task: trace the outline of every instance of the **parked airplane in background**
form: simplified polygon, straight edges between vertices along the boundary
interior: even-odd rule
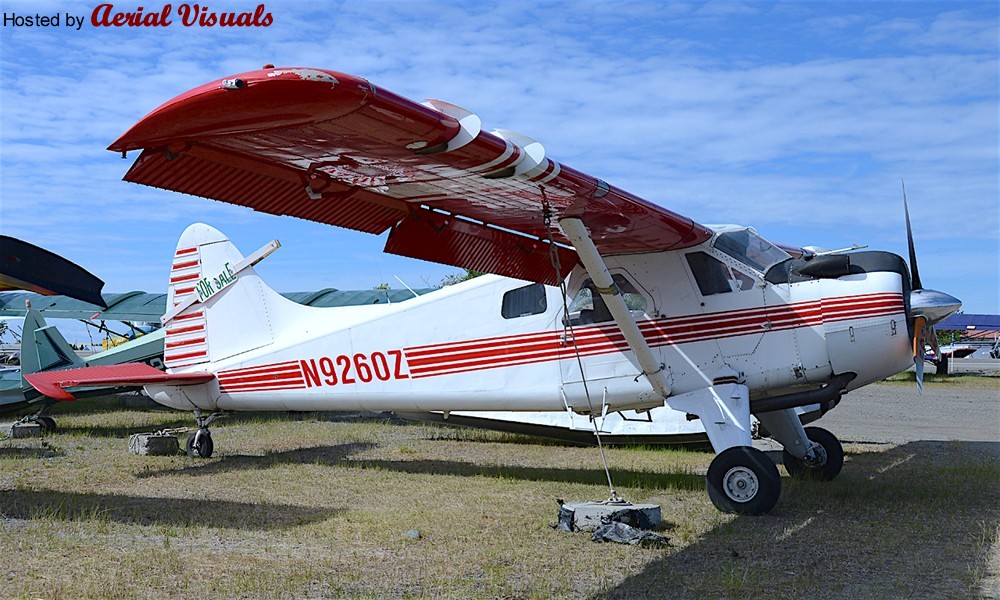
[[[270,68],[208,83],[161,105],[110,146],[117,152],[142,151],[125,180],[373,233],[390,231],[385,251],[520,279],[485,276],[383,310],[365,306],[332,311],[295,305],[270,290],[252,267],[279,246],[273,241],[245,258],[224,234],[204,224],[191,225],[180,237],[169,279],[165,356],[168,373],[129,365],[29,375],[31,383],[49,396],[69,398],[75,390],[112,383],[144,384],[154,400],[195,413],[200,429],[189,443],[205,456],[212,452],[209,424],[222,412],[239,410],[572,411],[583,414],[668,407],[700,419],[717,454],[707,473],[708,493],[718,509],[746,514],[766,513],[779,499],[781,481],[775,464],[751,445],[751,413],[785,450],[785,465],[792,474],[831,479],[842,469],[843,451],[835,436],[819,428],[804,429],[793,409],[810,403],[833,407],[844,393],[903,370],[922,358],[924,329],[959,308],[959,300],[921,287],[910,237],[912,279],[899,255],[874,251],[820,254],[774,245],[746,226],[704,226],[550,159],[538,142],[508,131],[487,133],[473,113],[443,102],[414,103],[356,77],[326,70]]]
[[[0,369],[0,414],[31,412],[14,424],[33,421],[48,430],[56,430],[55,420],[45,413],[57,400],[45,396],[28,383],[24,376],[38,372],[90,366],[100,366],[130,363],[144,363],[161,370],[165,368],[163,361],[165,331],[161,329],[150,330],[149,323],[158,322],[166,310],[166,294],[153,294],[137,291],[99,296],[101,306],[74,297],[41,295],[37,293],[0,291],[0,317],[19,317],[23,319],[21,342],[15,366],[6,366]],[[326,307],[400,302],[431,289],[345,291],[328,288],[318,291],[283,294],[287,298],[303,305]],[[132,331],[112,338],[116,343],[102,352],[81,357],[67,341],[56,326],[47,323],[44,314],[59,319],[75,319],[97,328],[103,333],[114,333],[104,323],[121,321]],[[97,398],[141,390],[141,386],[101,386],[85,390],[83,397]]]
[[[100,293],[104,282],[78,265],[47,250],[10,236],[0,235],[0,291],[21,290],[29,290],[45,295],[62,295],[88,302],[104,307],[104,301]]]

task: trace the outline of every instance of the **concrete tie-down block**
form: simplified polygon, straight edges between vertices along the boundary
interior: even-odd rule
[[[179,445],[177,437],[175,435],[163,433],[141,433],[133,434],[129,439],[129,448],[131,452],[141,455],[173,455],[179,453]]]
[[[592,532],[602,525],[611,522],[620,522],[642,530],[653,530],[659,527],[661,520],[661,507],[654,504],[634,504],[629,502],[613,501],[596,502],[592,501],[564,503],[560,505],[559,528],[569,531],[585,531]]]

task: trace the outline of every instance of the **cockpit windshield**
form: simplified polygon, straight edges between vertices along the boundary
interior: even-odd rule
[[[735,231],[730,231],[718,235],[714,244],[715,248],[762,273],[766,272],[769,267],[790,258],[789,254],[767,241],[748,229],[742,229]]]

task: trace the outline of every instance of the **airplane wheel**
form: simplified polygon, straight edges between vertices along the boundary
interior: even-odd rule
[[[804,429],[808,439],[822,446],[820,452],[823,464],[816,466],[811,466],[783,450],[783,463],[790,475],[797,478],[829,481],[835,478],[841,471],[844,463],[844,452],[841,444],[834,434],[822,428],[816,427],[809,427]]]
[[[48,432],[54,432],[58,431],[58,427],[56,423],[52,417],[48,416],[39,416],[34,419],[36,423],[38,423],[43,431]]]
[[[186,452],[188,456],[193,457],[210,458],[213,452],[214,446],[209,429],[202,429],[190,435],[187,440],[186,445]]]
[[[780,495],[781,481],[777,468],[772,460],[764,452],[748,446],[736,446],[725,450],[716,456],[708,469],[707,486],[709,496],[713,503],[720,511],[748,515],[759,515],[769,512],[777,502]]]

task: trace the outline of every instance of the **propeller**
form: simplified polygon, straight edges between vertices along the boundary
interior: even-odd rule
[[[909,299],[909,309],[912,322],[913,339],[912,344],[918,391],[922,393],[924,370],[923,356],[925,344],[930,344],[936,356],[938,355],[937,337],[934,325],[961,308],[961,301],[951,295],[931,289],[924,289],[920,280],[905,188],[905,183],[903,183],[904,210],[911,277],[911,289]]]

